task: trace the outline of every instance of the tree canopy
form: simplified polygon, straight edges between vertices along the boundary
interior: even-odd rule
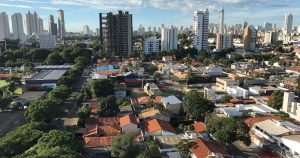
[[[114,85],[112,80],[108,79],[104,79],[100,80],[93,80],[91,83],[91,87],[93,95],[94,98],[105,97],[110,96],[108,95],[113,95],[114,93]]]
[[[124,158],[135,157],[135,156],[137,152],[136,147],[133,140],[133,135],[129,134],[125,134],[123,135],[119,135],[112,138],[110,152],[111,150],[112,155],[119,158]]]
[[[207,131],[212,134],[215,139],[219,142],[225,145],[228,145],[235,141],[239,140],[243,142],[247,145],[249,145],[251,141],[250,142],[249,131],[250,129],[243,121],[234,119],[234,118],[214,117],[207,120]]]
[[[269,106],[277,110],[280,110],[282,108],[283,100],[283,91],[274,91],[271,96],[268,102],[268,106]]]
[[[98,114],[102,116],[113,116],[117,115],[120,110],[118,104],[117,105],[117,100],[115,96],[111,95],[109,96],[100,98],[99,100],[98,107]]]

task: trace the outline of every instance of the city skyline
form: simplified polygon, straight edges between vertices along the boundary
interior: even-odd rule
[[[293,25],[296,26],[300,25],[300,14],[298,10],[300,10],[300,2],[296,0],[254,0],[250,2],[243,0],[227,0],[223,1],[219,0],[202,0],[198,1],[192,0],[176,0],[172,1],[166,0],[147,1],[143,0],[129,0],[131,1],[118,0],[109,1],[103,0],[92,0],[87,2],[83,0],[48,0],[44,1],[28,0],[4,0],[0,2],[1,12],[5,12],[10,16],[15,13],[22,13],[22,15],[29,11],[36,11],[44,20],[44,28],[49,28],[47,21],[49,20],[49,15],[56,15],[56,11],[61,9],[64,10],[65,14],[66,31],[78,32],[82,30],[82,25],[89,25],[94,32],[98,26],[98,21],[96,20],[99,12],[112,12],[116,13],[118,9],[127,10],[133,14],[133,28],[136,29],[140,23],[144,26],[158,26],[162,24],[169,25],[173,25],[177,27],[183,26],[188,27],[193,25],[193,12],[197,10],[202,10],[208,7],[210,14],[210,23],[218,23],[219,19],[219,14],[218,10],[224,6],[225,12],[224,24],[228,26],[236,24],[242,24],[245,20],[251,25],[262,25],[268,21],[276,24],[279,29],[284,25],[284,19],[286,14],[290,13],[294,15],[294,20]],[[55,16],[55,21],[57,21],[57,16]]]

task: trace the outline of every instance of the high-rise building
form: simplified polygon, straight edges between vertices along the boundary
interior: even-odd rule
[[[54,20],[54,16],[53,15],[49,15],[49,35],[53,35],[57,36],[57,25]]]
[[[38,33],[40,34],[44,31],[44,27],[43,20],[41,17],[38,17]]]
[[[277,36],[276,32],[270,31],[266,32],[265,31],[264,43],[271,44],[275,44],[277,40]]]
[[[145,33],[145,28],[140,24],[138,28],[138,35],[143,36]]]
[[[159,40],[154,38],[149,38],[145,40],[144,43],[143,50],[144,48],[144,53],[155,53],[159,52]]]
[[[37,13],[36,12],[30,13],[32,12],[29,12],[25,14],[26,18],[26,31],[28,36],[29,34],[29,36],[42,33],[43,30],[40,29],[43,29],[43,23],[41,18],[39,18]]]
[[[1,12],[0,15],[0,40],[2,40],[6,38],[9,38],[10,36],[10,32],[9,23],[8,16],[5,12]]]
[[[224,8],[222,8],[219,12],[219,33],[224,34]]]
[[[124,12],[120,10],[117,14],[109,13],[101,13],[99,14],[100,26],[100,44],[102,47],[102,51],[107,54],[112,55],[126,56],[129,54],[128,53],[132,52],[132,38],[133,32],[132,19],[132,15],[128,11]]]
[[[251,26],[247,25],[244,30],[244,36],[243,40],[244,44],[244,49],[247,50],[251,51],[255,51],[256,47],[256,42],[257,32],[254,27],[255,26],[249,25]]]
[[[273,27],[272,23],[268,22],[264,23],[264,30],[265,32],[272,31]]]
[[[23,21],[22,14],[20,13],[16,13],[12,15],[11,18],[13,33],[13,38],[16,39],[21,39],[19,40],[23,41],[25,36],[24,32]]]
[[[88,25],[84,25],[83,28],[83,32],[82,30],[83,35],[89,35],[90,34],[90,30]]]
[[[208,30],[209,20],[209,13],[208,9],[203,10],[205,11],[195,11],[194,14],[194,46],[198,51],[207,49],[208,47],[208,36],[209,28]]]
[[[176,27],[170,26],[172,27],[162,27],[161,32],[161,49],[162,51],[166,51],[174,49],[177,49],[178,47],[178,29]]]
[[[293,15],[290,13],[285,16],[285,20],[283,28],[283,33],[284,35],[288,35],[291,34],[292,30],[293,22]]]
[[[62,10],[58,10],[57,12],[58,20],[58,24],[57,22],[58,26],[58,36],[61,38],[65,37],[65,31],[66,33],[65,26],[64,11]]]
[[[221,49],[230,48],[233,46],[233,38],[232,34],[219,34],[221,33],[217,34],[217,36],[216,49],[221,50]]]
[[[96,28],[96,36],[100,36],[100,29],[98,28]]]

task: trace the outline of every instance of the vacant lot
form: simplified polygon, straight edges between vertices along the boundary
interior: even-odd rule
[[[26,121],[24,117],[24,111],[19,111],[15,112],[1,112],[0,115],[0,138],[8,132],[13,130],[19,126],[23,124],[25,124]]]

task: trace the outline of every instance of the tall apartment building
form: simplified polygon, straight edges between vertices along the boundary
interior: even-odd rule
[[[269,32],[265,32],[264,39],[264,43],[271,44],[275,44],[277,40],[277,33],[273,31],[267,31]]]
[[[100,29],[100,43],[103,52],[110,55],[126,56],[129,54],[128,53],[132,52],[132,36],[133,32],[132,19],[132,15],[128,11],[124,12],[120,10],[117,14],[114,14],[110,12],[108,13],[99,13]]]
[[[219,34],[221,33],[217,34],[216,49],[220,49],[218,50],[222,49],[229,48],[233,47],[233,38],[232,34]]]
[[[159,51],[159,40],[154,38],[149,38],[145,40],[144,43],[144,47],[143,45],[144,51],[144,53],[158,53]]]
[[[0,40],[2,40],[6,38],[9,38],[10,36],[10,32],[9,23],[8,16],[5,12],[1,12],[0,15]]]
[[[273,29],[273,24],[269,22],[265,22],[267,23],[264,23],[264,31],[266,32],[274,30]]]
[[[251,25],[249,26],[248,24],[246,27],[245,25],[244,32],[243,42],[244,44],[244,49],[247,50],[255,51],[256,47],[256,42],[257,32],[255,28]]]
[[[285,20],[284,25],[282,29],[283,29],[283,33],[284,35],[288,35],[291,34],[292,30],[293,22],[293,15],[290,13],[285,16]]]
[[[58,10],[57,12],[58,20],[58,24],[57,22],[58,28],[58,36],[61,38],[65,37],[65,31],[66,33],[65,26],[64,11],[62,10]]]
[[[177,49],[178,47],[178,29],[175,27],[171,26],[169,27],[162,27],[161,32],[161,49],[162,51],[166,51],[174,49]]]
[[[54,16],[53,15],[49,15],[49,35],[53,35],[57,36],[57,25],[54,20]]]
[[[219,32],[220,34],[224,34],[225,33],[224,30],[224,8],[222,8],[219,12]]]
[[[39,34],[43,32],[43,21],[38,15],[36,12],[30,13],[32,12],[29,12],[25,14],[26,18],[26,31],[27,35],[31,36],[32,35]]]
[[[22,14],[20,13],[14,13],[11,17],[12,26],[13,32],[13,38],[16,39],[21,39],[19,40],[23,41],[25,37],[24,30],[23,21]]]
[[[208,27],[209,23],[209,13],[208,9],[203,10],[205,11],[195,11],[194,14],[194,46],[198,51],[207,49],[208,47],[208,35],[209,31]]]

